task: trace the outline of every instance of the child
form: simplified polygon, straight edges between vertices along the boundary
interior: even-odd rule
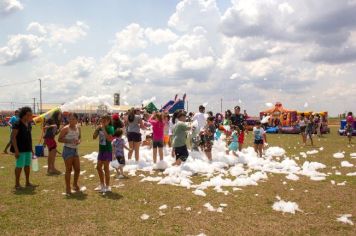
[[[155,113],[149,118],[148,122],[152,125],[153,135],[153,160],[155,164],[157,161],[157,149],[158,149],[160,160],[161,161],[163,161],[163,148],[164,134],[164,130],[165,124],[163,120],[162,113]]]
[[[313,138],[312,138],[314,131],[315,128],[314,117],[313,115],[310,115],[309,120],[307,120],[306,132],[306,136],[307,138],[309,137],[311,141],[311,145],[314,146],[313,142]]]
[[[203,135],[204,133],[204,151],[207,157],[210,162],[212,161],[212,148],[214,140],[215,129],[214,118],[213,116],[209,116],[207,119],[207,123],[205,127],[204,128]]]
[[[200,139],[199,131],[198,129],[197,122],[193,122],[192,127],[191,142],[192,146],[191,144],[191,150],[194,151],[199,152],[199,146],[201,142]]]
[[[174,118],[173,121],[175,124],[173,128],[173,142],[172,142],[174,153],[175,153],[176,161],[173,165],[180,165],[181,163],[186,161],[189,155],[186,144],[187,136],[186,132],[190,130],[190,129],[185,122],[186,120],[186,115],[184,111],[180,111],[177,115],[178,122],[176,124]]]
[[[61,172],[55,168],[55,160],[57,152],[57,144],[55,140],[55,136],[58,132],[59,130],[57,124],[55,124],[54,120],[50,118],[46,122],[44,129],[44,137],[43,135],[44,140],[49,152],[48,155],[48,168],[47,173],[50,175],[57,175],[61,174]]]
[[[112,160],[112,147],[111,143],[112,139],[112,135],[114,134],[114,129],[111,124],[111,120],[110,116],[106,115],[101,118],[101,123],[95,131],[93,135],[93,139],[99,138],[99,149],[97,166],[97,170],[100,180],[100,185],[95,190],[103,193],[107,192],[111,192],[110,183],[110,175],[109,164]],[[105,171],[105,182],[104,179],[104,173]],[[103,173],[103,168],[105,169]]]
[[[164,130],[164,145],[165,147],[170,146],[170,134],[169,136],[170,130],[170,117],[168,113],[164,113],[164,125],[165,123]]]
[[[233,126],[234,131],[233,131],[230,139],[231,143],[229,144],[228,149],[226,152],[226,153],[228,156],[231,150],[233,154],[233,155],[237,157],[238,156],[236,152],[238,151],[238,139],[240,132],[240,128],[239,130],[238,126]]]
[[[238,147],[239,151],[242,151],[242,147],[244,143],[245,135],[245,127],[243,126],[241,126],[241,130],[239,127],[240,131],[238,137],[238,143],[239,143]]]
[[[306,133],[306,120],[305,115],[306,114],[302,113],[299,120],[298,119],[298,124],[300,128],[302,139],[303,144],[305,147],[306,143],[306,138],[307,140]]]
[[[354,121],[353,114],[352,112],[349,112],[346,118],[346,134],[348,138],[349,142],[349,144],[351,144],[353,132],[353,125]]]
[[[256,125],[253,129],[254,139],[254,148],[256,153],[262,158],[263,146],[265,142],[266,144],[266,135],[264,130],[261,126],[261,122],[257,120]]]
[[[120,167],[116,168],[117,176],[118,179],[122,179],[125,178],[124,174],[123,169],[125,165],[125,160],[124,149],[125,149],[129,151],[131,150],[125,145],[125,141],[126,140],[122,139],[123,132],[123,129],[119,128],[115,130],[114,137],[114,138],[112,142],[113,152],[113,159],[116,159],[118,162]]]

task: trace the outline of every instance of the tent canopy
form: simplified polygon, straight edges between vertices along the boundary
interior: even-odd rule
[[[145,108],[147,112],[152,113],[158,111],[157,107],[155,106],[153,102],[150,102]]]
[[[270,114],[279,113],[287,113],[296,112],[296,110],[290,110],[283,107],[282,103],[278,102],[275,105],[275,107],[264,111],[262,113]]]

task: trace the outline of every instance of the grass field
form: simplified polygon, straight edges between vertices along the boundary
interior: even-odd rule
[[[335,221],[339,214],[353,214],[352,220],[356,223],[356,176],[346,176],[347,173],[356,171],[356,159],[349,158],[349,153],[356,152],[356,145],[348,146],[345,138],[337,135],[335,126],[330,134],[316,141],[316,147],[324,147],[324,151],[308,156],[308,160],[320,162],[328,166],[321,172],[330,174],[325,181],[313,181],[301,175],[299,181],[287,181],[284,175],[268,174],[269,179],[256,186],[243,187],[242,191],[233,192],[231,188],[225,188],[232,193],[226,196],[211,189],[206,190],[207,197],[194,196],[191,191],[183,188],[147,182],[139,183],[140,177],[131,177],[125,180],[115,180],[114,184],[124,184],[119,188],[113,188],[113,193],[102,195],[92,190],[99,184],[93,163],[81,158],[81,169],[87,172],[80,177],[80,184],[87,187],[87,191],[69,198],[62,195],[64,191],[64,176],[47,176],[44,168],[31,175],[32,182],[40,186],[33,190],[14,191],[14,156],[0,154],[0,235],[165,235],[196,235],[202,233],[209,235],[356,235],[356,227]],[[297,135],[268,135],[269,145],[284,147],[288,156],[312,149],[312,147],[299,147],[297,143],[301,137]],[[277,194],[284,199],[296,202],[303,211],[295,214],[284,214],[274,211],[271,207]],[[90,153],[97,150],[97,141],[91,140],[92,129],[84,127],[80,154]],[[229,205],[222,213],[208,212],[203,206],[207,201],[216,206],[223,202]],[[345,159],[354,164],[354,167],[344,168],[340,166],[341,159],[332,158],[333,152],[345,151]],[[0,128],[0,145],[2,149],[8,139],[8,128]],[[160,217],[158,207],[167,203],[168,209],[164,211],[166,215]],[[63,161],[59,156],[56,163],[60,170],[64,170]],[[347,181],[345,186],[331,185],[330,180],[338,182]],[[33,133],[34,141],[38,140],[39,130],[35,128]],[[139,218],[144,213],[150,215],[150,219],[144,221]],[[40,158],[40,167],[46,165],[46,159]],[[248,145],[252,145],[252,137],[248,136]],[[96,178],[86,178],[93,173]],[[336,170],[340,171],[342,175],[335,175]],[[186,211],[185,207],[191,207],[192,211]],[[198,180],[201,176],[197,176],[192,179]],[[181,209],[173,208],[181,205]]]

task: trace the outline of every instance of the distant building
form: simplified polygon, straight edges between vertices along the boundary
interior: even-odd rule
[[[120,106],[120,93],[115,93],[114,96],[114,106]]]

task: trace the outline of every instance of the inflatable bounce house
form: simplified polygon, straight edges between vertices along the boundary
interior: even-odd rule
[[[171,100],[164,105],[161,109],[160,112],[169,112],[171,114],[175,112],[177,110],[184,110],[185,108],[185,104],[186,94],[184,94],[182,99],[178,99],[178,94],[176,94],[174,100]]]
[[[154,103],[152,102],[151,102],[144,107],[144,108],[148,113],[152,114],[153,112],[157,112],[158,110]]]
[[[343,136],[347,135],[346,134],[346,121],[345,119],[340,121],[340,125],[339,134]],[[356,119],[353,123],[353,131],[352,135],[355,136],[356,136]]]
[[[300,129],[296,126],[297,116],[297,111],[295,110],[291,110],[284,108],[282,104],[278,101],[273,108],[260,112],[260,116],[261,120],[266,119],[266,117],[269,117],[267,123],[265,124],[267,133],[281,133],[296,134],[300,133]]]

